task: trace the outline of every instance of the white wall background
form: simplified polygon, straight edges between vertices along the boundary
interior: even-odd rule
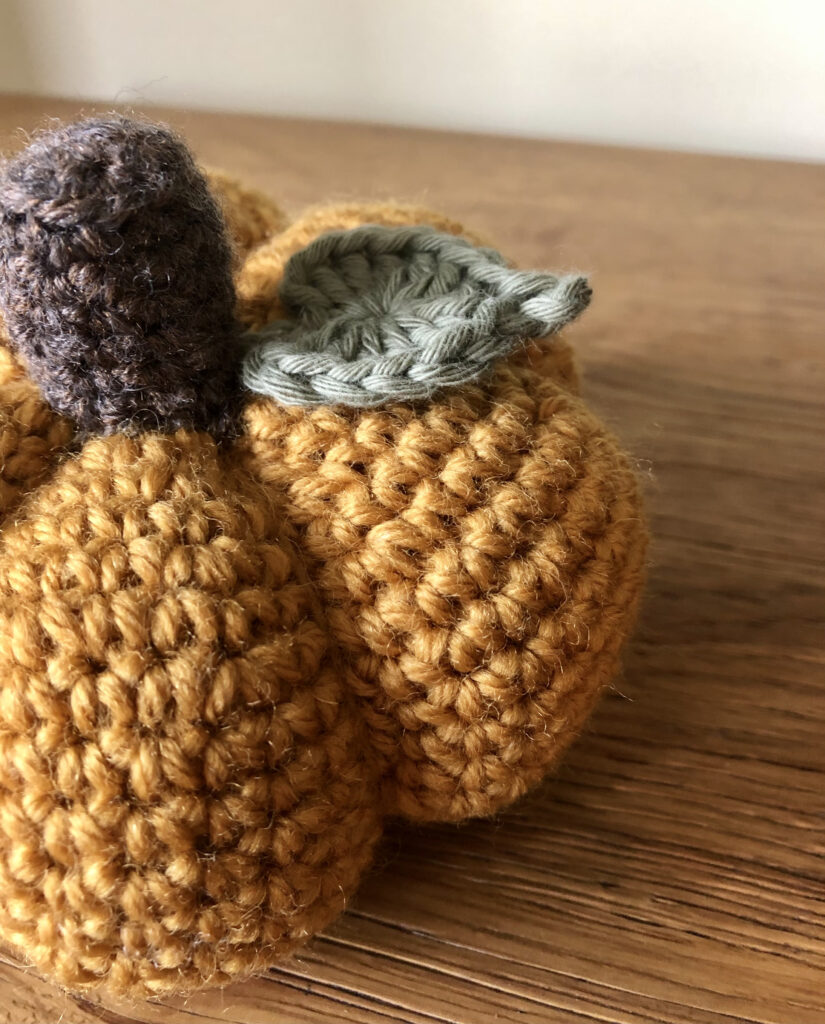
[[[49,94],[108,101],[141,102],[438,127],[808,159],[825,159],[825,0],[355,0],[0,0],[0,91]]]

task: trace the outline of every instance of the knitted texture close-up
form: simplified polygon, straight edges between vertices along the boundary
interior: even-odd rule
[[[343,404],[361,407],[425,399],[440,390],[476,380],[521,341],[551,335],[571,321],[586,307],[591,294],[585,278],[577,275],[561,276],[509,269],[499,253],[427,226],[368,225],[352,230],[328,231],[287,261],[280,288],[280,300],[297,318],[293,321],[275,321],[257,335],[260,339],[244,359],[243,380],[249,389],[289,405]]]
[[[276,966],[332,920],[356,889],[387,820],[456,821],[497,813],[554,769],[616,673],[642,593],[647,537],[633,461],[581,398],[570,344],[556,330],[584,307],[590,292],[581,277],[517,271],[462,225],[438,213],[397,204],[351,203],[315,207],[287,224],[277,205],[216,171],[204,178],[175,136],[115,117],[51,134],[51,141],[96,136],[89,166],[45,152],[43,136],[7,166],[0,190],[0,279],[0,574],[0,942],[67,989],[143,997],[196,991]],[[239,366],[256,347],[288,381],[263,394],[240,390]],[[148,238],[163,227],[156,267],[169,275],[164,295],[124,292],[130,268],[144,285]],[[145,174],[145,137],[168,149],[172,179]],[[124,242],[108,269],[101,255],[117,234]],[[133,158],[114,139],[135,138]]]

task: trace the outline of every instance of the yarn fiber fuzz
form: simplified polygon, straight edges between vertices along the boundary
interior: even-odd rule
[[[646,538],[636,477],[628,457],[580,398],[569,345],[560,336],[524,345],[483,378],[419,405],[399,402],[372,409],[285,406],[263,397],[247,397],[237,436],[219,445],[203,432],[182,429],[85,439],[52,409],[9,351],[0,353],[0,938],[67,988],[146,996],[220,985],[276,964],[334,917],[358,884],[387,816],[444,822],[493,813],[523,793],[558,762],[617,669],[620,647],[631,629],[642,586]],[[424,225],[469,238],[457,222],[414,207],[361,204],[320,207],[282,229],[275,208],[226,180],[214,179],[237,254],[237,318],[254,331],[287,315],[278,288],[288,258],[324,232],[367,225]]]
[[[0,173],[0,298],[10,339],[50,405],[74,420],[84,433],[108,433],[184,427],[222,433],[230,430],[235,416],[236,372],[232,354],[237,342],[230,250],[220,209],[184,143],[169,128],[123,117],[92,118],[39,134],[21,155],[7,162]],[[256,229],[247,215],[240,223],[243,243]],[[265,205],[258,221],[268,221],[273,215]]]

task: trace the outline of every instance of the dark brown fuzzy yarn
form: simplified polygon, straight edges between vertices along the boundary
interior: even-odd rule
[[[5,164],[0,175],[0,301],[10,337],[51,406],[73,419],[84,434],[189,427],[224,434],[230,429],[238,406],[236,363],[238,329],[233,314],[235,298],[231,275],[231,251],[220,210],[185,145],[166,127],[114,115],[86,120],[40,134],[23,153]]]

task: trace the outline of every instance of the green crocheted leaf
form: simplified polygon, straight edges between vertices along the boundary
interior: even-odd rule
[[[551,335],[584,311],[592,294],[585,277],[509,269],[500,253],[425,226],[397,227],[366,225],[354,229],[328,232],[291,257],[285,269],[279,296],[294,318],[271,323],[255,335],[242,365],[243,382],[249,389],[289,405],[343,404],[368,408],[391,402],[427,399],[440,390],[476,380],[524,340]]]

